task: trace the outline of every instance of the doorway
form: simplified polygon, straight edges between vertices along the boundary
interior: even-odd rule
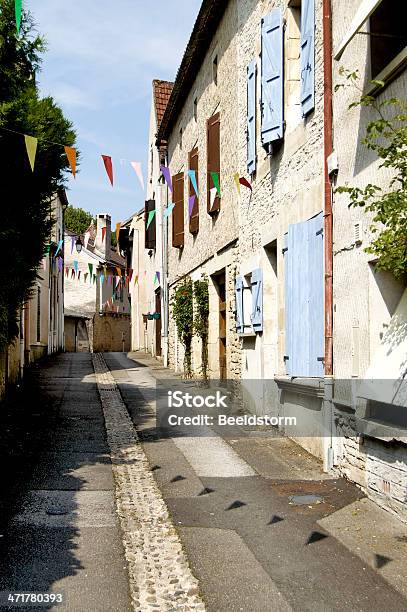
[[[161,330],[162,326],[161,319],[161,289],[158,289],[155,294],[155,313],[156,317],[155,322],[155,351],[156,357],[161,357],[162,353],[161,344]]]
[[[226,359],[227,347],[227,342],[226,297],[226,287],[225,270],[222,270],[215,278],[219,300],[219,374],[219,378],[224,381],[227,377],[227,363]]]

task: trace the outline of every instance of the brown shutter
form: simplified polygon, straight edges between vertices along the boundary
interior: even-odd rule
[[[147,230],[147,225],[149,216],[149,212],[155,210],[155,200],[149,200],[145,202],[145,248],[150,249],[156,249],[156,216],[155,214]]]
[[[212,177],[210,173],[215,172],[219,173],[219,184],[220,182],[220,117],[219,112],[207,120],[207,210],[209,214],[214,214],[220,210],[220,197],[217,195],[211,208],[210,190],[215,187]]]
[[[172,214],[172,245],[175,247],[180,247],[184,245],[184,175],[183,172],[172,177],[173,193],[173,198],[174,208]]]
[[[195,201],[189,221],[189,229],[190,233],[197,233],[199,230],[199,199],[197,195]],[[199,190],[199,179],[198,148],[194,148],[189,154],[189,169],[195,171],[196,181]],[[193,185],[189,178],[189,197],[196,195]]]

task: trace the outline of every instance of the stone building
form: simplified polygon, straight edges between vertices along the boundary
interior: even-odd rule
[[[111,217],[107,214],[98,214],[96,221],[96,229],[92,224],[84,236],[77,236],[67,230],[65,234],[65,342],[67,351],[121,351],[130,349],[130,308],[128,287],[130,278],[126,271],[126,260],[111,247]]]
[[[400,397],[400,386],[406,374],[407,336],[407,308],[406,277],[397,279],[389,272],[376,271],[374,257],[364,251],[373,237],[370,231],[372,218],[361,208],[348,208],[349,198],[347,194],[334,193],[333,205],[334,223],[334,324],[333,348],[335,384],[333,400],[335,425],[335,461],[341,472],[364,488],[374,500],[407,520],[407,422],[400,419],[407,406]],[[406,100],[407,78],[406,68],[407,40],[405,24],[406,10],[405,3],[386,0],[375,2],[347,1],[345,12],[342,0],[334,0],[332,4],[333,22],[333,71],[334,85],[344,85],[343,70],[358,71],[359,77],[355,85],[338,88],[333,99],[334,162],[331,167],[336,186],[347,185],[363,187],[370,183],[388,189],[391,175],[387,169],[379,167],[377,156],[362,143],[368,123],[379,117],[373,107],[348,107],[364,93],[373,95],[378,103],[396,97]],[[385,82],[383,88],[371,83],[372,79]],[[393,113],[390,107],[385,112],[389,117]]]
[[[13,385],[23,378],[25,367],[47,355],[64,350],[64,289],[63,258],[64,254],[62,244],[64,232],[64,210],[68,203],[64,189],[60,189],[51,203],[50,214],[54,222],[46,255],[39,268],[36,282],[32,290],[32,297],[20,311],[18,339],[0,356],[0,397],[9,385]]]

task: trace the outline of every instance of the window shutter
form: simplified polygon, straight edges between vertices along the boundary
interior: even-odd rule
[[[284,137],[284,102],[283,43],[284,35],[282,9],[276,8],[263,18],[262,23],[261,79],[261,109],[262,120],[261,137],[263,146],[268,149],[272,149],[269,144]]]
[[[316,377],[323,376],[324,372],[322,357],[324,353],[324,295],[323,244],[322,228],[323,218],[322,213],[307,221],[289,226],[286,242],[285,261],[285,348],[286,371],[288,375],[293,376]]]
[[[235,284],[235,290],[236,312],[236,330],[238,334],[243,333],[244,329],[243,312],[243,279],[240,277],[236,277]]]
[[[247,169],[249,174],[253,174],[256,169],[256,82],[257,80],[256,61],[252,60],[247,69],[247,147]]]
[[[172,177],[173,193],[173,198],[174,208],[172,214],[172,245],[175,247],[182,247],[184,244],[184,173],[182,172]]]
[[[155,210],[155,200],[149,200],[145,202],[145,248],[150,249],[156,249],[156,216],[155,214],[148,228],[147,227],[149,215],[150,212]]]
[[[217,194],[212,206],[211,205],[211,189],[215,187],[211,173],[212,172],[219,173],[219,184],[220,182],[220,116],[218,112],[207,121],[207,213],[212,214],[218,212],[220,209],[220,198]]]
[[[261,269],[255,269],[252,273],[251,278],[252,294],[252,298],[253,308],[251,316],[251,321],[254,332],[263,332],[263,275]]]
[[[314,109],[315,101],[314,87],[315,77],[315,0],[302,0],[301,21],[301,89],[300,100],[303,118]]]
[[[189,231],[194,234],[199,231],[199,199],[195,192],[193,185],[189,178],[189,197],[196,195],[195,201],[189,221]],[[195,171],[196,181],[199,190],[199,165],[198,148],[194,148],[189,154],[189,169]]]
[[[323,359],[325,351],[324,330],[324,279],[323,214],[321,213],[308,221],[308,245],[310,274],[309,297],[309,317],[311,334],[310,335],[309,376],[324,376],[324,364]]]

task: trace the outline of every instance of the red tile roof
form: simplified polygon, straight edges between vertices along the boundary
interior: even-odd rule
[[[153,80],[153,89],[155,109],[156,111],[157,127],[159,128],[173,88],[174,83],[167,81],[157,80]]]

